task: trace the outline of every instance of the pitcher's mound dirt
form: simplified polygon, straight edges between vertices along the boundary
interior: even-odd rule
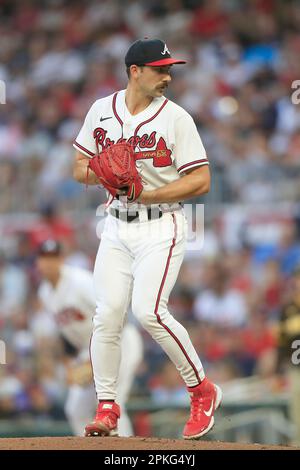
[[[137,450],[164,450],[168,451],[177,450],[192,450],[196,451],[201,450],[299,450],[299,448],[286,446],[276,446],[256,444],[250,444],[232,443],[216,441],[189,441],[173,439],[151,438],[134,437],[126,438],[93,437],[89,438],[81,437],[43,437],[41,438],[0,438],[0,450],[106,450],[128,450],[132,451]]]

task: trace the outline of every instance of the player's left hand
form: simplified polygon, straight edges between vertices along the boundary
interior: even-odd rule
[[[135,160],[135,155],[133,147],[127,143],[121,142],[110,146],[101,152],[100,155],[96,155],[92,158],[89,161],[88,169],[91,169],[98,177],[99,181],[110,193],[114,197],[117,195],[127,196],[128,202],[133,202],[138,198],[143,189],[142,179],[136,167]]]

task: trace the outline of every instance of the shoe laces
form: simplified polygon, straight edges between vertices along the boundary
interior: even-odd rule
[[[191,395],[191,407],[190,420],[194,421],[198,421],[200,419],[201,413],[204,403],[204,399],[202,396],[196,395]]]

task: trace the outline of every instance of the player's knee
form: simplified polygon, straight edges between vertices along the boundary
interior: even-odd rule
[[[103,305],[97,306],[95,315],[93,320],[95,328],[112,329],[121,329],[122,325],[123,313],[119,306],[111,304],[112,305]]]
[[[161,335],[161,331],[165,324],[170,324],[174,319],[170,313],[168,312],[167,308],[161,309],[158,314],[154,309],[150,309],[146,310],[145,308],[134,308],[134,304],[132,308],[133,313],[144,329],[154,338]]]
[[[142,326],[142,327],[148,331],[152,330],[155,325],[157,322],[155,314],[153,311],[145,311],[145,309],[137,309],[139,308],[134,309],[134,307],[132,308],[133,312],[134,316],[135,316]]]

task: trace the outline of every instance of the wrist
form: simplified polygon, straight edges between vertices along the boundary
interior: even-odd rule
[[[92,171],[90,171],[89,175],[88,184],[93,185],[98,185],[102,186],[101,183],[101,182],[97,175]]]
[[[136,200],[140,203],[145,205],[149,204],[154,203],[154,198],[155,190],[149,191],[147,191],[143,190],[140,195],[138,199]]]

